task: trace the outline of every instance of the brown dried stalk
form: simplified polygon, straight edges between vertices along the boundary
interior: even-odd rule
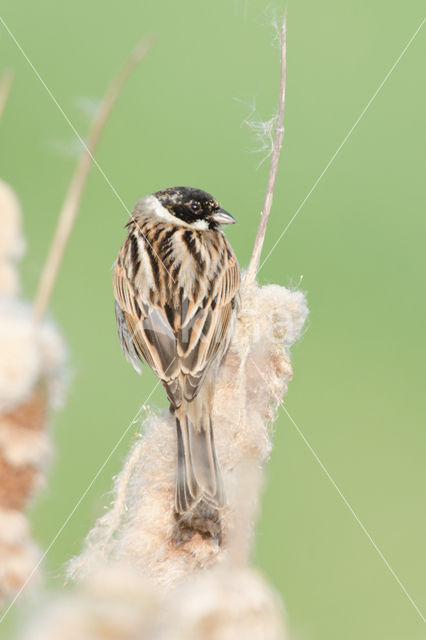
[[[117,99],[126,81],[137,65],[146,56],[152,45],[151,41],[144,38],[133,51],[124,63],[109,87],[93,120],[87,141],[81,154],[74,174],[65,197],[47,259],[43,269],[35,299],[34,308],[34,319],[38,323],[43,317],[56,281],[60,266],[71,231],[77,214],[83,191],[93,160],[93,156],[104,128]]]
[[[258,229],[250,262],[247,273],[246,283],[250,283],[254,281],[259,267],[260,259],[273,199],[275,185],[284,133],[284,121],[286,78],[286,17],[284,14],[281,27],[281,72],[279,102],[277,115],[270,167],[266,192]]]
[[[9,94],[13,79],[13,74],[10,70],[4,71],[0,83],[0,119],[2,115],[9,95]]]

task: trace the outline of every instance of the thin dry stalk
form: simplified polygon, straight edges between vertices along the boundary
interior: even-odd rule
[[[284,14],[281,27],[281,66],[280,89],[279,101],[270,167],[266,192],[259,225],[247,274],[246,282],[250,283],[255,280],[258,269],[268,221],[272,205],[276,179],[283,140],[284,130],[285,95],[286,85],[286,17]]]
[[[13,80],[13,73],[9,70],[4,72],[0,81],[0,119],[3,114],[4,109],[8,98]]]
[[[54,287],[60,266],[71,231],[77,214],[83,191],[91,166],[94,153],[105,125],[126,81],[138,64],[146,56],[152,45],[151,41],[144,38],[133,51],[124,63],[108,89],[93,120],[86,144],[80,156],[75,172],[68,189],[59,217],[55,232],[39,283],[34,305],[34,318],[37,323],[41,321],[45,312]]]

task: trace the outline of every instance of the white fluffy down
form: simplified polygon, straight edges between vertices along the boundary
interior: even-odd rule
[[[4,605],[28,579],[32,582],[39,582],[39,575],[33,571],[40,557],[40,550],[31,538],[27,519],[23,514],[17,511],[0,508],[0,606]]]
[[[28,520],[27,520],[26,516],[19,511],[12,509],[0,508],[0,544],[13,545],[23,545],[28,538],[30,533]]]
[[[32,318],[32,311],[30,305],[4,297],[0,297],[0,413],[4,413],[25,402],[31,395],[37,382],[42,378],[47,379],[49,393],[53,404],[57,404],[64,395],[65,379],[66,347],[61,335],[53,324],[46,322],[39,328],[35,328]]]
[[[25,248],[25,242],[22,233],[22,219],[21,208],[17,196],[8,184],[0,180],[0,286],[0,292],[4,295],[17,295],[20,286],[19,277],[16,270],[16,263],[23,255]]]
[[[33,614],[23,633],[22,640],[135,640],[155,637],[151,634],[153,622],[156,618],[158,605],[156,592],[146,582],[129,567],[117,566],[99,568],[91,574],[81,587],[73,592],[57,597],[49,598],[47,609]]]
[[[237,639],[252,640],[283,640],[286,636],[282,620],[284,616],[280,600],[278,596],[255,570],[247,568],[237,568],[227,564],[200,574],[194,579],[171,591],[166,597],[163,605],[167,631],[162,638],[169,640],[233,640]]]
[[[39,468],[44,466],[49,462],[52,455],[52,446],[50,436],[46,430],[34,430],[19,426],[12,421],[4,418],[0,417],[0,449],[2,454],[8,463],[16,467],[31,465]]]
[[[122,564],[113,564],[108,567],[96,567],[81,584],[72,591],[59,597],[50,598],[45,608],[41,608],[26,624],[21,640],[139,640],[146,638],[162,640],[285,640],[286,636],[282,620],[283,612],[278,596],[254,570],[226,566],[204,572],[195,579],[182,584],[165,595],[160,593],[151,582],[147,580],[130,567]]]
[[[20,203],[13,189],[6,183],[2,180],[0,180],[0,259],[11,259],[15,260],[22,257],[25,247],[25,242],[22,233],[22,215]]]

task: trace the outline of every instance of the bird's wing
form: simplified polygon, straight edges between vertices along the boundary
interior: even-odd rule
[[[117,324],[119,336],[124,353],[136,370],[140,372],[140,359],[145,360],[162,381],[172,381],[179,373],[177,357],[176,340],[165,313],[160,307],[149,304],[149,293],[140,288],[136,291],[122,264],[118,260],[115,265],[113,283],[116,302],[116,310]]]
[[[133,340],[126,322],[125,315],[117,301],[115,301],[115,310],[117,329],[120,342],[123,351],[126,358],[139,374],[141,373],[141,360],[139,355],[135,348]]]
[[[193,301],[184,300],[182,307],[188,306],[185,318],[178,332],[177,354],[179,358],[181,370],[184,375],[184,396],[188,401],[196,396],[208,370],[213,361],[222,358],[229,344],[238,304],[238,292],[240,281],[240,274],[237,261],[233,253],[229,252],[226,256],[224,266],[210,282],[210,288],[207,296]]]

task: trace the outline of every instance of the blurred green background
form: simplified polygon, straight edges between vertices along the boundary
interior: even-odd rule
[[[421,31],[260,272],[260,283],[297,284],[302,273],[311,311],[307,332],[293,350],[295,375],[286,400],[289,411],[422,612],[426,612],[425,409],[425,201],[426,27]],[[189,184],[211,191],[240,222],[226,232],[243,266],[248,264],[267,178],[268,161],[257,168],[265,153],[253,153],[260,143],[243,123],[256,100],[256,119],[269,119],[277,108],[279,56],[270,24],[272,11],[284,8],[262,0],[196,0],[111,3],[77,0],[71,3],[3,0],[1,15],[79,132],[85,136],[90,116],[82,106],[98,99],[128,52],[143,34],[154,34],[156,45],[126,85],[103,136],[96,158],[129,209],[140,196],[172,184]],[[420,639],[426,636],[424,623],[287,417],[282,411],[275,426],[275,443],[256,541],[256,561],[283,595],[294,640]],[[116,335],[111,290],[111,267],[124,234],[126,213],[105,180],[93,168],[50,308],[69,344],[73,377],[66,408],[54,419],[53,429],[57,452],[48,487],[31,512],[35,536],[44,548],[48,545],[155,384],[148,369],[140,379],[123,358]],[[264,254],[270,249],[424,17],[424,0],[401,3],[378,0],[290,0],[288,7],[288,77],[284,150]],[[0,67],[14,69],[15,81],[0,127],[0,176],[14,187],[23,203],[28,250],[22,267],[25,297],[33,297],[60,206],[76,160],[76,143],[71,129],[4,28],[0,25]],[[62,585],[62,564],[80,549],[86,533],[109,499],[107,494],[135,435],[133,426],[48,554],[46,566],[51,586]],[[164,394],[158,389],[149,403],[166,407]],[[13,615],[0,631],[6,637]]]

